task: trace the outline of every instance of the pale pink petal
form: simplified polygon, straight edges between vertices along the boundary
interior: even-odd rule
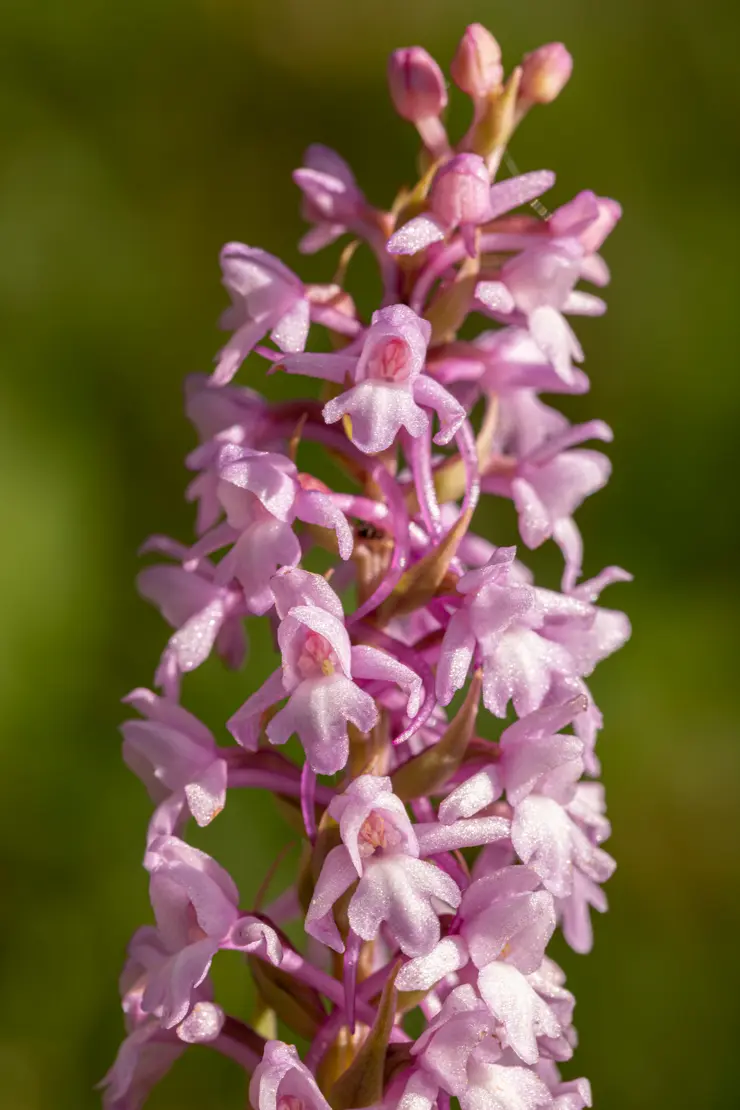
[[[442,824],[449,825],[461,818],[468,818],[481,811],[498,799],[504,791],[496,765],[492,765],[470,776],[450,793],[440,804],[438,814],[439,820]]]
[[[403,991],[429,990],[447,975],[459,970],[467,964],[468,958],[467,946],[461,936],[448,936],[442,938],[432,951],[426,955],[408,961],[401,969],[396,979],[396,987]]]
[[[299,251],[303,254],[313,254],[334,242],[347,230],[343,224],[321,223],[312,228],[302,236],[298,244]]]
[[[598,196],[592,190],[582,190],[573,199],[557,208],[552,214],[548,224],[548,229],[555,237],[579,237],[583,234],[598,220],[599,214]]]
[[[507,1042],[525,1063],[534,1064],[539,1057],[537,1036],[556,1037],[561,1033],[561,1027],[551,1009],[532,988],[522,973],[511,965],[497,961],[490,964],[479,973],[478,983],[480,992],[492,1013],[503,1026]]]
[[[283,680],[282,670],[278,669],[270,676],[259,690],[255,692],[227,722],[227,728],[240,745],[251,751],[257,751],[260,731],[260,721],[262,714],[286,696]]]
[[[341,601],[327,580],[321,575],[312,573],[298,567],[285,567],[276,573],[271,580],[271,586],[275,599],[276,610],[280,619],[284,618],[292,607],[299,605],[314,606],[325,610],[341,621],[345,620]]]
[[[198,667],[207,659],[222,628],[227,615],[226,599],[223,595],[214,599],[205,608],[188,619],[169,640],[169,648],[177,662],[178,669],[183,673],[188,673]]]
[[[490,194],[490,202],[491,210],[489,218],[493,219],[540,196],[551,188],[555,181],[555,175],[552,171],[541,170],[530,172],[498,182],[491,187]]]
[[[484,306],[494,313],[509,314],[515,310],[515,301],[507,286],[502,281],[481,281],[476,285],[475,296]]]
[[[293,693],[287,705],[267,725],[267,735],[272,743],[280,744],[286,742],[294,732],[298,734],[312,769],[318,774],[333,774],[345,767],[349,748],[347,722],[351,721],[362,732],[368,732],[377,723],[378,711],[372,698],[357,687],[351,680],[336,674],[328,677],[304,681]]]
[[[573,596],[588,602],[593,602],[597,601],[602,590],[608,586],[620,582],[628,582],[633,580],[633,576],[628,571],[616,566],[609,566],[593,578],[583,582],[572,591]]]
[[[583,355],[578,346],[574,344],[574,335],[561,313],[553,307],[543,305],[535,309],[528,318],[528,326],[534,340],[554,367],[559,377],[567,384],[572,384],[573,378],[572,357],[581,362]]]
[[[256,451],[236,444],[227,444],[221,450],[218,457],[219,497],[223,504],[230,524],[239,531],[252,524],[255,519],[254,497],[275,518],[288,523],[292,520],[294,503],[297,491],[295,466],[287,457],[276,453]]]
[[[185,570],[182,566],[157,565],[144,568],[137,576],[137,588],[140,594],[159,608],[165,620],[174,628],[179,628],[193,616],[213,603],[221,593],[220,589],[197,572]]]
[[[588,699],[584,694],[579,693],[565,701],[544,707],[516,721],[505,730],[501,737],[501,741],[504,745],[523,744],[530,740],[552,736],[574,721],[578,714],[587,709]]]
[[[527,868],[515,864],[476,880],[465,894],[462,911],[464,921],[463,932],[473,962],[480,968],[502,958],[526,974],[537,970],[541,963],[547,945],[555,929],[556,921],[553,897],[549,892],[539,889],[539,878]]]
[[[445,238],[445,230],[439,221],[426,213],[413,218],[394,233],[388,241],[386,248],[390,255],[412,255]]]
[[[213,735],[199,719],[175,702],[167,698],[161,697],[144,688],[137,688],[122,699],[122,703],[130,706],[151,721],[156,722],[175,730],[194,741],[205,751],[210,751],[214,744]]]
[[[558,908],[562,923],[562,930],[566,941],[573,950],[582,954],[590,952],[593,946],[593,930],[590,918],[589,906],[602,913],[608,909],[606,897],[600,886],[576,869],[573,878],[573,889],[569,898],[558,900]]]
[[[357,363],[357,358],[339,354],[304,353],[289,356],[282,360],[280,364],[287,373],[303,375],[331,381],[341,385],[348,377],[352,380]]]
[[[609,284],[611,277],[610,271],[608,266],[604,259],[598,254],[591,254],[584,257],[581,267],[581,275],[582,279],[598,287],[604,287]]]
[[[303,161],[305,166],[312,170],[328,176],[334,177],[348,188],[356,186],[356,180],[351,168],[344,158],[331,148],[319,143],[312,143],[306,150]]]
[[[446,998],[441,1008],[418,1039],[412,1051],[432,1077],[446,1091],[461,1099],[470,1088],[473,1076],[477,1077],[481,1043],[485,1043],[495,1056],[501,1055],[497,1045],[489,1036],[494,1030],[495,1022],[490,1012],[472,986],[466,984],[455,988]],[[473,1067],[469,1066],[474,1053]]]
[[[583,1077],[578,1079],[558,1084],[554,1092],[556,1096],[553,1105],[554,1110],[584,1110],[593,1106],[591,1089],[589,1081]]]
[[[421,1070],[415,1070],[411,1073],[397,1106],[397,1110],[433,1110],[437,1103],[439,1088],[432,1078],[425,1072]]]
[[[544,530],[543,538],[549,538],[556,521],[571,516],[584,499],[606,484],[611,470],[610,460],[599,452],[587,450],[567,450],[544,465],[527,469],[527,478],[549,519],[551,525]]]
[[[147,848],[151,847],[154,842],[162,837],[182,835],[185,826],[190,815],[185,796],[184,790],[172,793],[159,804],[152,815],[147,830]]]
[[[113,1065],[99,1085],[104,1088],[103,1101],[104,1110],[141,1110],[151,1091],[170,1069],[175,1060],[185,1051],[186,1045],[180,1042],[171,1034],[165,1034],[171,1040],[163,1041],[162,1027],[157,1019],[149,1019],[138,1026],[123,1040]]]
[[[198,825],[202,827],[210,823],[224,807],[226,800],[227,772],[227,765],[224,759],[216,759],[196,778],[184,787],[189,808]]]
[[[545,1083],[532,1071],[526,1067],[485,1064],[479,1068],[479,1085],[472,1088],[460,1097],[461,1110],[535,1110],[542,1106],[549,1107],[552,1103],[551,1095]]]
[[[334,950],[341,953],[345,947],[333,917],[332,910],[335,903],[357,878],[357,872],[344,845],[340,845],[329,852],[319,875],[305,919],[305,929],[307,933]]]
[[[352,425],[352,442],[365,453],[376,454],[392,445],[401,427],[405,427],[412,437],[417,437],[427,430],[429,422],[427,416],[415,401],[407,384],[388,385],[375,380],[365,380],[325,405],[323,411],[324,418],[327,423],[335,423],[345,415],[350,418]]]
[[[563,307],[563,313],[587,316],[602,316],[606,311],[606,302],[601,298],[592,294],[574,289],[569,295]]]
[[[552,535],[560,550],[563,555],[565,563],[561,584],[562,588],[565,593],[571,592],[581,574],[583,557],[583,544],[580,531],[572,517],[562,517],[553,524]]]
[[[223,520],[201,536],[189,550],[185,569],[189,572],[197,570],[199,564],[203,558],[235,542],[238,537],[238,531]]]
[[[154,801],[159,801],[168,790],[179,790],[188,778],[193,766],[200,768],[204,755],[202,749],[184,734],[168,726],[150,721],[133,720],[124,722],[120,727],[123,738],[123,758],[127,765],[144,783]]]
[[[440,652],[436,676],[436,695],[441,705],[448,705],[455,693],[464,686],[473,658],[476,640],[470,625],[469,614],[462,610],[454,614],[450,619],[445,632]]]
[[[353,533],[344,515],[335,505],[330,496],[318,491],[309,491],[301,490],[298,494],[295,507],[296,515],[300,520],[318,525],[336,532],[340,557],[345,560],[349,559],[352,553],[354,542]]]
[[[527,463],[541,465],[554,460],[568,449],[578,445],[590,439],[598,439],[604,442],[611,442],[613,438],[613,433],[610,427],[604,422],[600,420],[592,420],[580,424],[568,425],[547,436],[540,446],[528,454]]]
[[[550,229],[555,236],[577,236],[589,252],[598,250],[616,225],[622,214],[621,205],[613,199],[598,196],[590,190],[584,190],[566,204],[557,209],[552,215],[550,222]]]
[[[268,519],[251,525],[239,538],[232,549],[218,566],[219,576],[225,579],[237,578],[244,591],[246,602],[250,611],[259,615],[266,612],[273,606],[273,595],[269,583],[279,567],[297,565],[301,556],[300,544],[290,525],[276,519]]]
[[[213,957],[218,949],[218,942],[208,937],[182,949],[149,975],[142,1001],[143,1009],[147,1012],[156,1013],[165,1028],[171,1028],[182,1022],[190,1009],[192,992],[203,981],[209,970]]]
[[[552,799],[531,794],[516,807],[511,830],[512,843],[521,860],[540,876],[545,887],[558,899],[570,896],[573,880],[574,826],[564,808]]]
[[[548,638],[561,644],[566,648],[573,660],[575,672],[580,676],[589,676],[600,661],[619,649],[627,642],[631,633],[631,625],[626,615],[619,611],[604,609],[597,609],[590,627],[580,627],[573,625],[553,625],[543,631]]]
[[[484,659],[483,694],[484,705],[497,717],[504,717],[509,699],[513,701],[517,714],[523,716],[540,708],[554,680],[559,677],[572,675],[574,668],[572,658],[563,646],[545,638],[532,629],[515,627],[504,632],[494,650]]]
[[[273,927],[254,917],[246,916],[239,919],[232,928],[230,936],[230,942],[234,947],[247,953],[256,955],[276,966],[281,964],[283,956],[283,948],[277,933]]]
[[[249,1087],[249,1106],[257,1110],[279,1110],[283,1107],[298,1107],[302,1110],[330,1110],[311,1072],[301,1061],[295,1047],[276,1040],[266,1042],[261,1062],[254,1070]]]
[[[259,393],[244,386],[231,386],[213,389],[206,375],[190,374],[185,379],[185,400],[186,414],[194,425],[203,443],[220,433],[237,425],[249,443],[265,415],[266,401]]]
[[[397,684],[406,694],[408,699],[406,710],[407,715],[413,718],[418,713],[424,694],[423,682],[414,671],[387,653],[367,645],[358,645],[351,649],[352,673],[355,678],[383,680]]]
[[[304,350],[310,324],[310,307],[307,299],[300,299],[281,317],[271,332],[271,337],[275,343],[283,352],[298,353]]]
[[[236,330],[228,342],[219,353],[217,365],[210,379],[214,386],[223,386],[230,382],[245,359],[260,339],[264,336],[266,328],[264,323],[261,319],[247,322]]]
[[[430,863],[409,857],[389,857],[376,860],[367,868],[349,905],[348,916],[351,927],[364,940],[374,939],[384,921],[404,954],[412,957],[424,955],[432,950],[440,938],[440,928],[437,914],[442,910],[450,913],[459,905],[460,892],[454,881],[441,869]]]
[[[519,531],[522,539],[528,547],[535,548],[541,545],[551,534],[551,521],[546,507],[533,484],[522,477],[517,477],[511,484],[512,497],[519,516]]]
[[[465,409],[447,389],[433,378],[428,375],[422,374],[415,381],[413,387],[414,400],[420,404],[433,409],[437,414],[440,424],[440,429],[434,437],[434,442],[439,445],[445,445],[450,442],[464,421],[466,416]]]
[[[510,824],[508,819],[501,817],[474,817],[455,821],[451,825],[434,822],[416,824],[415,829],[419,847],[421,857],[468,847],[479,847],[490,842],[505,839],[509,836]]]
[[[237,915],[239,892],[231,876],[209,855],[175,837],[165,837],[150,846],[145,856],[144,865],[151,872],[150,897],[160,931],[163,927],[164,914],[181,909],[172,900],[172,884],[176,883],[186,895],[196,911],[198,922],[208,934],[221,937],[227,933]]]
[[[573,796],[576,783],[583,773],[583,743],[577,736],[558,734],[513,743],[502,740],[501,773],[506,789],[507,800],[515,807],[534,790],[553,798],[562,804],[569,802]]]

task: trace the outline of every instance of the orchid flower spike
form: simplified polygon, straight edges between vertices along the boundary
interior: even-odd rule
[[[584,1110],[592,1104],[590,1083],[559,1074],[577,1047],[573,994],[549,952],[556,933],[579,954],[590,951],[615,863],[605,846],[610,834],[596,742],[605,722],[587,684],[596,666],[629,639],[629,619],[600,601],[601,591],[631,578],[616,565],[591,574],[577,517],[582,502],[607,484],[612,464],[590,441],[610,442],[612,430],[598,418],[574,425],[541,395],[585,394],[590,387],[575,326],[582,315],[601,316],[607,303],[580,283],[606,287],[610,274],[600,252],[622,213],[617,202],[584,189],[540,219],[530,205],[555,184],[549,169],[500,177],[508,140],[533,106],[552,102],[570,78],[573,61],[562,43],[541,46],[506,74],[500,44],[489,30],[476,23],[464,30],[450,68],[451,79],[471,101],[472,122],[460,137],[446,130],[447,82],[437,62],[420,46],[396,50],[387,66],[391,101],[420,137],[419,180],[400,191],[388,212],[372,207],[342,154],[311,144],[294,176],[308,228],[298,247],[308,255],[346,235],[351,238],[327,284],[310,284],[265,250],[231,241],[221,251],[222,278],[232,303],[220,322],[230,334],[212,373],[188,376],[184,404],[198,439],[186,457],[195,521],[188,543],[154,535],[142,550],[159,558],[140,572],[137,585],[168,625],[152,682],[127,695],[122,757],[151,795],[144,855],[152,918],[132,935],[120,986],[126,1036],[102,1085],[104,1110],[141,1110],[153,1087],[184,1052],[206,1044],[245,1072],[252,1110],[445,1110],[454,1098],[462,1110]],[[243,902],[234,880],[206,850],[226,804],[228,822],[248,822],[231,847],[237,868],[244,844],[261,875],[254,901]],[[271,793],[288,826],[286,853],[274,856],[253,815],[228,796],[241,789]],[[251,976],[259,1007],[245,1019],[228,1012],[212,963],[225,950],[241,954],[233,974]],[[356,246],[375,255],[383,289],[365,314],[345,283]],[[199,700],[208,720],[191,712],[191,673],[201,666],[204,682],[220,660],[237,672],[219,696]],[[538,581],[521,559],[551,538],[563,556],[560,583]],[[499,546],[497,514],[475,514],[491,495],[512,501],[518,545]],[[274,402],[261,387],[261,367],[319,381]],[[249,355],[250,385],[238,382]]]

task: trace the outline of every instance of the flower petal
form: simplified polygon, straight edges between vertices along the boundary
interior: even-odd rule
[[[408,699],[406,709],[407,714],[411,719],[417,714],[424,696],[424,689],[420,677],[410,668],[389,654],[367,645],[359,645],[351,648],[352,672],[354,677],[365,679],[379,679],[397,684],[406,694]]]
[[[502,1023],[508,1043],[525,1063],[534,1064],[539,1057],[537,1036],[558,1037],[562,1029],[550,1007],[536,993],[519,970],[511,965],[496,960],[479,973],[478,983],[481,994],[493,1015]]]
[[[260,729],[260,719],[263,712],[271,707],[286,696],[283,680],[282,670],[277,669],[264,683],[241,707],[227,722],[227,728],[241,746],[250,751],[257,751]]]
[[[340,845],[329,852],[324,862],[312,896],[305,920],[305,929],[308,934],[339,953],[343,952],[345,947],[333,917],[332,910],[335,903],[357,878],[357,873],[345,845]]]
[[[450,442],[464,421],[466,416],[465,410],[459,402],[444,386],[428,375],[422,374],[415,381],[413,387],[413,395],[415,401],[434,410],[437,414],[440,424],[440,429],[434,437],[434,442],[439,445],[445,445]]]
[[[390,255],[414,255],[435,242],[445,239],[445,231],[440,222],[430,215],[423,214],[413,218],[395,232],[388,241],[386,249]]]

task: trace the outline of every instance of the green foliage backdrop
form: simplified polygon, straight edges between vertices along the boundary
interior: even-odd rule
[[[414,137],[391,113],[383,80],[389,49],[420,41],[446,65],[466,21],[481,19],[498,34],[509,63],[541,42],[562,38],[575,54],[575,77],[557,105],[533,114],[512,148],[520,167],[557,170],[556,203],[585,186],[620,198],[626,214],[607,251],[614,276],[606,319],[581,323],[594,390],[572,411],[606,418],[615,428],[614,481],[582,510],[589,573],[615,561],[635,571],[635,585],[614,590],[608,602],[628,608],[636,630],[630,646],[602,667],[594,686],[608,723],[601,745],[619,869],[608,888],[612,912],[598,922],[593,956],[562,955],[578,1004],[579,1071],[591,1076],[601,1110],[735,1106],[740,862],[737,822],[740,776],[736,718],[738,512],[734,491],[740,391],[736,339],[738,203],[738,6],[718,0],[499,0],[128,0],[5,0],[0,18],[0,482],[2,493],[0,664],[0,876],[0,1102],[10,1110],[86,1110],[99,1104],[92,1087],[111,1061],[122,1030],[115,983],[128,935],[147,917],[146,881],[140,863],[148,804],[141,786],[121,765],[117,732],[123,693],[150,678],[165,629],[133,591],[137,545],[151,530],[189,536],[182,457],[194,440],[181,414],[181,378],[207,367],[220,339],[213,325],[225,299],[218,283],[217,250],[229,238],[260,244],[296,265],[300,222],[290,173],[309,140],[335,145],[350,160],[370,197],[387,204],[400,178],[412,176]],[[247,901],[284,833],[270,801],[237,798],[201,842],[233,869]],[[242,1083],[229,1066],[202,1049],[180,1064],[150,1103],[154,1110],[244,1106]],[[215,727],[261,679],[269,663],[258,631],[245,674],[225,677],[209,665],[186,686],[190,705]],[[246,1005],[238,962],[225,958],[218,980],[236,1007]],[[303,267],[308,277],[329,276],[333,258],[320,256]],[[510,528],[505,506],[488,509],[487,529]]]

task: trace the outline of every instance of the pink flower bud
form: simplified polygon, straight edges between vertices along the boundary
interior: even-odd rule
[[[490,32],[478,22],[468,26],[459,44],[450,67],[452,78],[462,91],[475,98],[482,98],[500,86],[503,80],[503,68],[501,62],[501,52],[498,42]]]
[[[485,221],[490,211],[490,185],[489,174],[483,159],[476,154],[464,153],[451,158],[436,174],[430,192],[430,202],[433,213],[449,228],[463,224],[478,224]]]
[[[399,115],[412,123],[431,117],[437,117],[447,105],[447,94],[443,75],[437,63],[423,47],[410,47],[394,51],[390,56],[388,66],[388,78],[391,97]]]
[[[524,56],[522,67],[522,75],[520,87],[520,98],[533,103],[548,104],[555,100],[569,80],[573,65],[572,57],[566,48],[562,43],[549,43]]]

